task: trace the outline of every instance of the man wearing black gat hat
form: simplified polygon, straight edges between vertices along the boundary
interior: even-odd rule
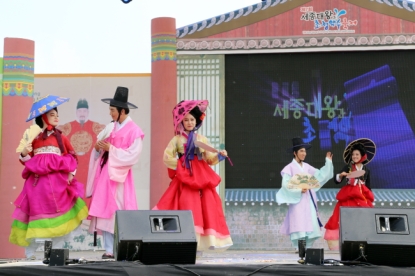
[[[102,99],[103,102],[109,104],[110,115],[113,121],[109,124],[98,134],[98,141],[95,146],[95,150],[91,154],[91,161],[94,160],[93,165],[89,169],[89,178],[87,184],[87,197],[92,197],[89,214],[92,218],[89,231],[92,233],[98,230],[102,231],[104,242],[105,252],[102,257],[104,259],[114,258],[113,251],[115,212],[118,210],[137,210],[137,205],[132,170],[132,166],[137,163],[142,149],[142,142],[144,134],[138,125],[135,124],[129,116],[129,110],[137,108],[137,106],[128,102],[128,88],[122,87],[117,87],[114,97]]]
[[[280,204],[285,203],[289,204],[287,215],[280,229],[280,233],[290,236],[293,246],[297,248],[299,243],[303,244],[307,247],[312,247],[314,241],[321,237],[320,227],[323,226],[319,217],[317,206],[317,200],[316,191],[324,185],[327,181],[333,177],[333,169],[332,156],[331,152],[327,152],[325,159],[325,166],[319,169],[313,167],[304,161],[307,154],[307,150],[311,148],[310,144],[304,143],[302,139],[297,137],[292,139],[293,146],[287,150],[293,155],[293,160],[281,171],[282,181],[281,188],[277,194],[277,202]]]

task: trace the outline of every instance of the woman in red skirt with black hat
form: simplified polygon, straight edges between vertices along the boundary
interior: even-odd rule
[[[324,239],[328,241],[329,247],[332,250],[339,250],[339,223],[340,207],[343,206],[366,207],[373,207],[374,196],[370,187],[370,171],[367,165],[374,157],[376,149],[374,142],[371,140],[366,138],[362,138],[352,142],[347,146],[343,156],[346,164],[340,172],[334,176],[334,182],[338,184],[342,183],[347,178],[347,184],[341,188],[336,197],[338,201],[332,215],[325,226],[326,230]]]

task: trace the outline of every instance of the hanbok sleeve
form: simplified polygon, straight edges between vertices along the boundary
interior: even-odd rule
[[[97,136],[97,140],[100,141],[106,139],[110,135],[114,128],[115,124],[114,122],[111,122],[105,126],[106,127],[102,129]]]
[[[225,158],[219,158],[219,153],[215,153],[200,149],[200,150],[202,153],[203,158],[208,165],[212,166],[217,164],[222,160]],[[201,135],[198,135],[198,140],[200,140],[202,142],[211,146],[207,138]]]
[[[74,157],[78,165],[78,160],[77,155],[74,149],[69,140],[66,136],[62,135],[61,137],[65,148],[66,152]],[[72,172],[71,173],[74,177],[76,174],[77,169],[76,169]]]
[[[163,159],[164,164],[170,169],[172,170],[176,170],[177,164],[177,151],[178,153],[177,147],[178,149],[177,145],[178,139],[176,135],[169,143],[166,148],[164,152]]]
[[[328,158],[325,159],[325,164],[322,168],[315,170],[314,174],[313,174],[315,178],[319,181],[320,185],[318,188],[316,188],[312,189],[316,192],[329,180],[333,178],[333,165],[332,160],[331,160]]]
[[[19,155],[19,159],[20,163],[24,165],[24,163],[30,160],[31,159],[31,155],[30,153],[28,154],[24,157],[20,154]]]
[[[125,149],[116,147],[111,144],[108,157],[108,166],[109,178],[114,181],[119,183],[123,183],[127,177],[128,173],[133,165],[138,162],[142,150],[143,144],[142,139],[143,138],[139,137],[134,140],[133,144],[129,147]]]
[[[342,170],[333,177],[333,179],[335,183],[336,184],[340,184],[346,179],[345,177],[341,178],[340,175],[343,172],[349,173],[350,172],[350,168],[347,164],[346,166],[344,166]]]
[[[114,122],[111,122],[108,124],[98,133],[97,138],[97,142],[106,139],[110,134],[114,128]],[[102,155],[103,154],[103,150],[96,150],[95,145],[94,146],[92,152],[93,156],[95,161],[99,159]]]
[[[289,190],[288,185],[292,177],[288,174],[285,173],[283,176],[282,183],[281,187],[277,193],[276,197],[277,203],[282,204],[282,203],[295,204],[299,203],[301,199],[302,194],[301,189],[290,189]]]

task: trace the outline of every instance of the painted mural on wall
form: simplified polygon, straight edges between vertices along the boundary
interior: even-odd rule
[[[88,169],[91,152],[97,141],[97,136],[106,125],[90,120],[89,113],[89,102],[84,98],[79,98],[76,105],[76,109],[73,115],[75,115],[73,120],[57,127],[61,129],[63,134],[68,137],[78,157],[77,179],[86,185],[88,174]],[[90,199],[86,198],[84,199],[89,203]]]

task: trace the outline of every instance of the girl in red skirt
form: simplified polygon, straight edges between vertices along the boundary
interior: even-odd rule
[[[370,188],[370,170],[366,165],[372,160],[375,154],[375,145],[373,141],[367,138],[363,138],[351,142],[347,147],[344,153],[344,160],[347,165],[337,174],[333,177],[336,184],[340,184],[347,178],[347,184],[341,188],[336,197],[338,201],[332,215],[325,226],[326,230],[324,238],[328,241],[329,247],[332,250],[339,250],[339,221],[340,207],[343,206],[366,207],[373,207],[374,196]],[[365,171],[362,176],[355,178],[350,177],[350,172],[361,171]]]
[[[203,121],[208,103],[205,99],[198,101],[181,101],[173,110],[173,115],[175,135],[168,145],[164,152],[163,160],[168,169],[169,176],[172,180],[169,186],[153,210],[192,210],[198,244],[197,251],[204,251],[209,249],[214,250],[225,250],[233,244],[226,222],[222,207],[222,202],[216,191],[221,179],[210,166],[218,163],[226,158],[227,154],[226,150],[215,152],[211,152],[195,146],[195,140],[208,145],[207,138],[195,132],[200,128]]]

